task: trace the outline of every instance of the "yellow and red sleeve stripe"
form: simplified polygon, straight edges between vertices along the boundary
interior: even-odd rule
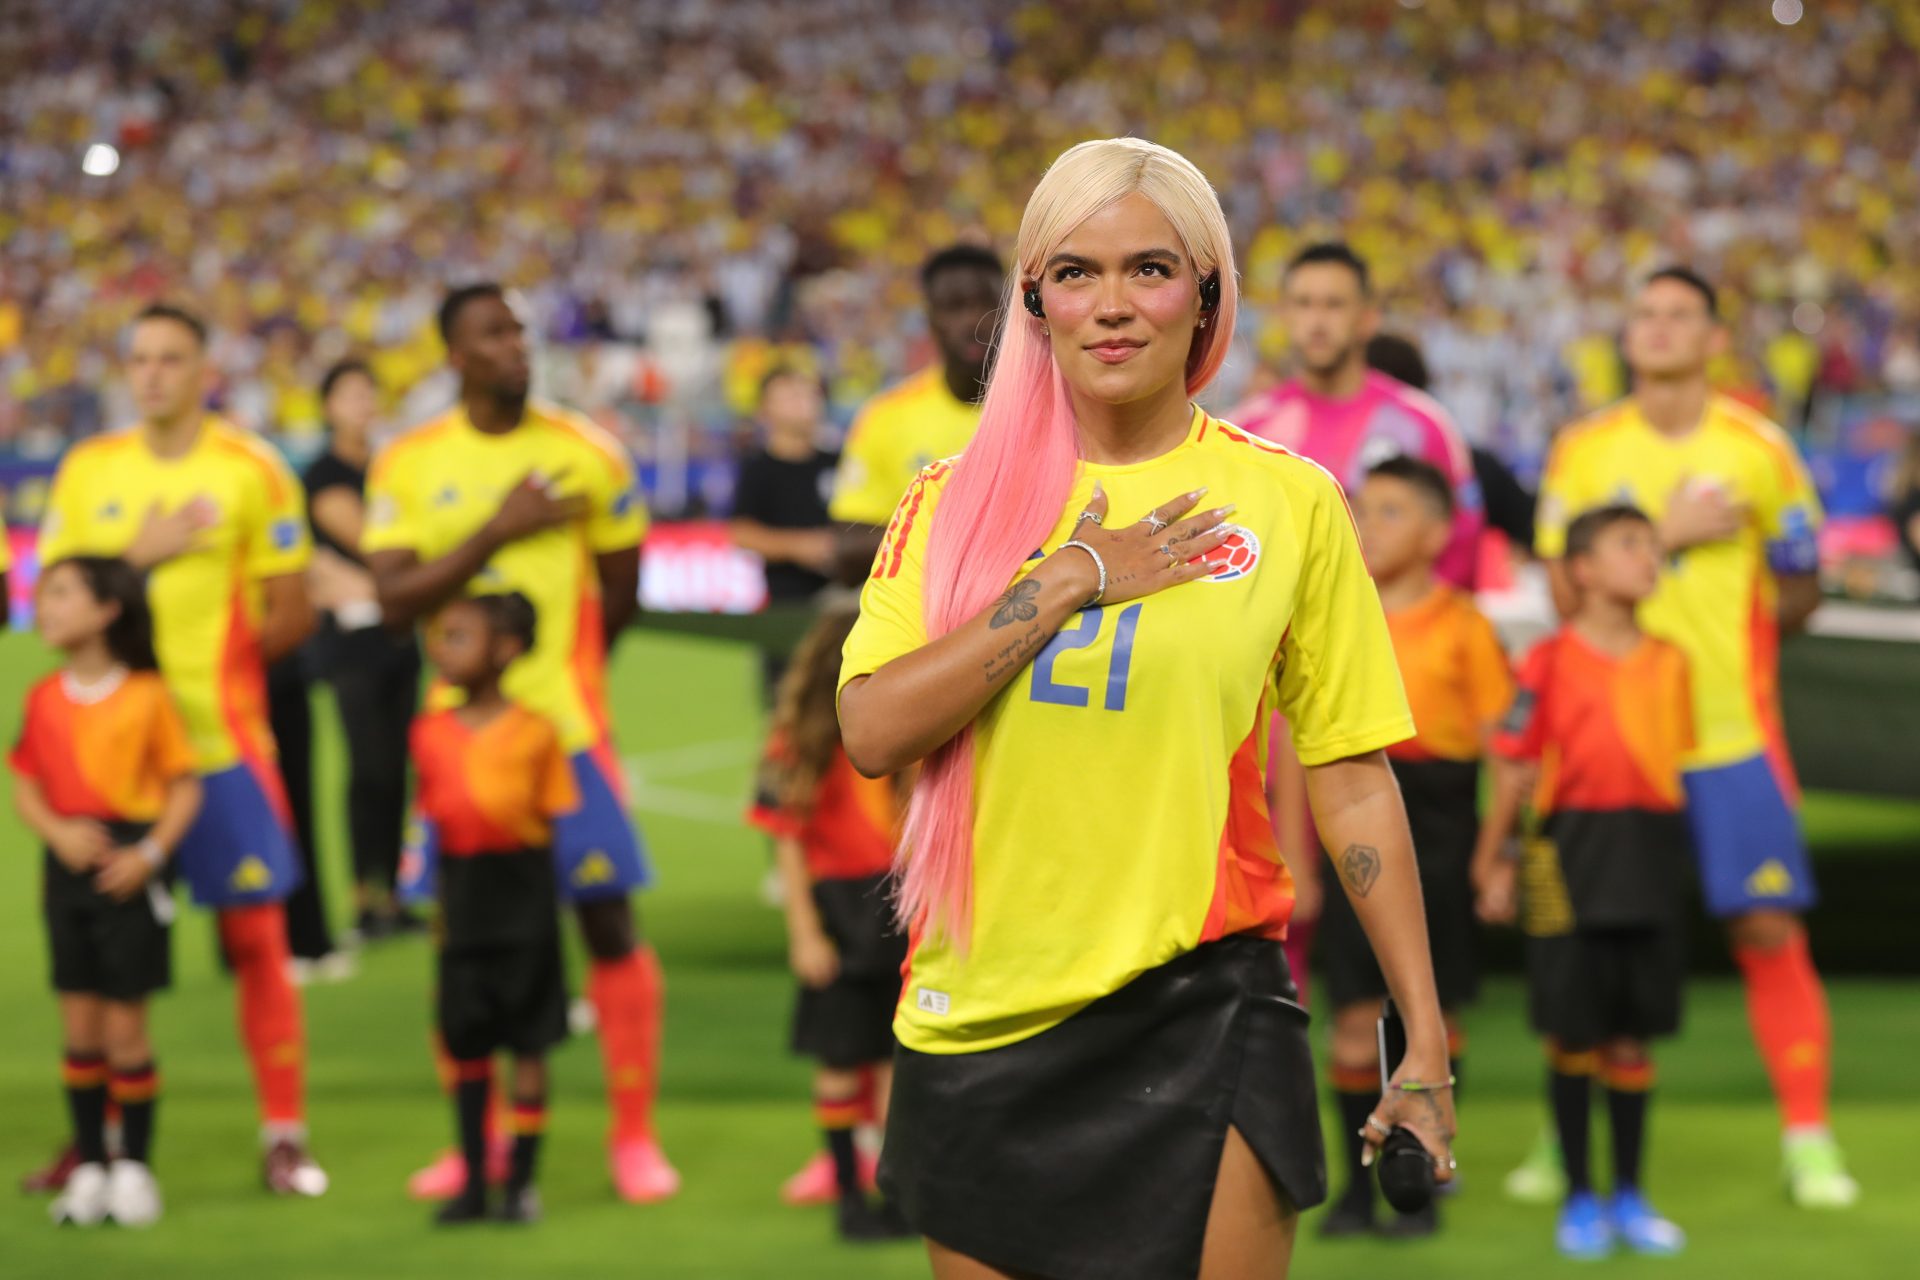
[[[1334,1064],[1329,1069],[1329,1080],[1335,1091],[1343,1093],[1380,1093],[1380,1074],[1376,1067],[1353,1067]]]
[[[544,1103],[531,1103],[516,1101],[509,1108],[506,1118],[508,1132],[516,1136],[541,1134],[546,1129],[547,1109]]]
[[[1556,1042],[1548,1041],[1547,1052],[1549,1063],[1553,1071],[1561,1075],[1592,1076],[1600,1071],[1600,1059],[1598,1053],[1592,1050],[1567,1050]]]
[[[863,1118],[864,1109],[859,1100],[831,1101],[816,1099],[814,1106],[816,1121],[822,1129],[833,1130],[851,1129],[857,1126]]]
[[[159,1091],[159,1078],[157,1070],[153,1065],[125,1072],[117,1071],[113,1072],[109,1081],[109,1091],[112,1098],[119,1103],[138,1103],[152,1100]]]
[[[1635,1063],[1609,1063],[1603,1068],[1602,1079],[1608,1089],[1620,1092],[1648,1092],[1654,1087],[1656,1076],[1654,1064],[1649,1060]]]
[[[109,1073],[104,1057],[97,1055],[82,1055],[68,1054],[63,1059],[61,1076],[64,1087],[76,1089],[98,1087],[107,1083]]]

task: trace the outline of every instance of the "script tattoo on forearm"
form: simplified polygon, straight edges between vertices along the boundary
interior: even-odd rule
[[[1353,893],[1360,897],[1366,897],[1377,880],[1381,869],[1381,863],[1377,848],[1353,843],[1339,857],[1338,866],[1342,879]]]
[[[1043,628],[1036,622],[1017,638],[1009,642],[988,658],[983,665],[986,681],[990,686],[1024,664],[1035,649],[1043,645],[1047,638]]]
[[[997,600],[989,622],[990,629],[1000,629],[1015,622],[1030,622],[1038,616],[1039,608],[1035,598],[1041,589],[1041,584],[1029,578],[1013,585]]]

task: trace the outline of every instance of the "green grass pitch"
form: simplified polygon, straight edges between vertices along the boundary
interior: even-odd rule
[[[780,1206],[778,1183],[814,1150],[805,1066],[783,1052],[789,990],[779,918],[757,896],[767,862],[762,840],[737,823],[758,730],[757,667],[744,649],[643,633],[625,643],[615,670],[619,726],[640,781],[635,796],[661,874],[642,911],[666,963],[670,993],[660,1132],[687,1185],[677,1201],[645,1209],[615,1202],[602,1165],[603,1108],[596,1046],[574,1040],[556,1055],[553,1123],[542,1179],[549,1219],[532,1230],[435,1231],[402,1190],[407,1173],[448,1142],[452,1119],[435,1086],[427,1049],[429,953],[421,941],[366,952],[355,980],[308,991],[314,1148],[333,1175],[333,1191],[319,1202],[274,1201],[258,1188],[252,1097],[233,1029],[230,989],[215,973],[207,916],[187,911],[175,942],[177,986],[155,1006],[154,1030],[165,1083],[156,1161],[169,1208],[151,1232],[55,1230],[41,1201],[13,1193],[13,1176],[48,1155],[67,1124],[57,1085],[57,1034],[36,907],[39,854],[7,812],[0,838],[0,1275],[19,1280],[87,1275],[270,1280],[366,1277],[907,1277],[927,1274],[917,1246],[850,1249],[833,1242],[826,1214]],[[1663,1052],[1650,1160],[1650,1193],[1692,1236],[1680,1260],[1617,1259],[1587,1272],[1622,1277],[1888,1277],[1913,1273],[1920,1172],[1913,1150],[1920,1114],[1911,1065],[1920,1055],[1920,994],[1913,986],[1852,981],[1835,985],[1837,1127],[1867,1194],[1855,1212],[1822,1216],[1791,1211],[1779,1192],[1775,1119],[1734,986],[1704,981],[1692,990],[1686,1034]],[[1474,1015],[1459,1157],[1465,1183],[1439,1240],[1412,1245],[1320,1245],[1307,1219],[1296,1256],[1295,1277],[1421,1276],[1421,1280],[1576,1273],[1551,1252],[1551,1212],[1505,1203],[1497,1185],[1540,1126],[1538,1053],[1525,1032],[1518,984],[1501,979]],[[1822,798],[1809,815],[1820,829],[1920,832],[1920,808]],[[12,742],[21,690],[47,663],[33,639],[0,638],[0,732]],[[331,807],[322,811],[324,857],[336,914],[345,906],[341,823]],[[329,707],[322,709],[319,794],[338,796],[342,766]]]

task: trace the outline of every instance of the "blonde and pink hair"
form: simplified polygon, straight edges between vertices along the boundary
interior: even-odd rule
[[[975,436],[957,462],[941,494],[929,534],[923,604],[927,635],[936,638],[968,622],[1004,592],[1034,549],[1044,544],[1069,500],[1081,458],[1074,409],[1041,320],[1019,305],[1024,286],[1039,282],[1045,262],[1085,219],[1129,195],[1140,194],[1158,207],[1179,236],[1196,282],[1216,276],[1220,295],[1205,328],[1197,328],[1186,364],[1185,390],[1194,395],[1216,375],[1230,350],[1238,293],[1229,230],[1213,186],[1188,159],[1167,148],[1140,139],[1116,138],[1079,143],[1055,159],[1025,205],[1004,306],[1006,315]],[[907,819],[898,901],[901,922],[917,933],[942,933],[963,950],[971,935],[975,732],[969,726],[927,758]]]

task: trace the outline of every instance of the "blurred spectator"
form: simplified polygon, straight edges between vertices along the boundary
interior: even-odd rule
[[[1725,372],[1737,384],[1763,375],[1776,413],[1796,415],[1810,393],[1920,378],[1920,19],[1914,5],[1821,4],[1796,26],[1775,24],[1764,4],[1515,0],[1511,3],[1244,0],[1189,6],[863,0],[591,3],[586,0],[396,0],[382,5],[183,0],[156,8],[84,0],[14,0],[0,51],[0,439],[44,450],[127,417],[107,376],[115,338],[130,309],[159,292],[191,296],[216,318],[220,405],[257,429],[316,432],[315,375],[349,349],[368,350],[402,421],[446,402],[429,316],[447,283],[497,276],[522,290],[546,342],[541,384],[625,436],[643,460],[718,456],[730,424],[723,383],[734,341],[806,345],[842,413],[931,354],[912,273],[928,248],[962,238],[1008,245],[1025,195],[1052,155],[1084,137],[1136,132],[1184,150],[1219,185],[1241,249],[1247,329],[1228,383],[1244,388],[1285,346],[1272,312],[1285,259],[1308,240],[1344,237],[1375,264],[1390,322],[1419,339],[1435,369],[1434,389],[1470,438],[1509,454],[1537,452],[1547,428],[1622,390],[1613,344],[1624,289],[1653,266],[1683,258],[1725,284],[1738,349],[1758,364]]]

